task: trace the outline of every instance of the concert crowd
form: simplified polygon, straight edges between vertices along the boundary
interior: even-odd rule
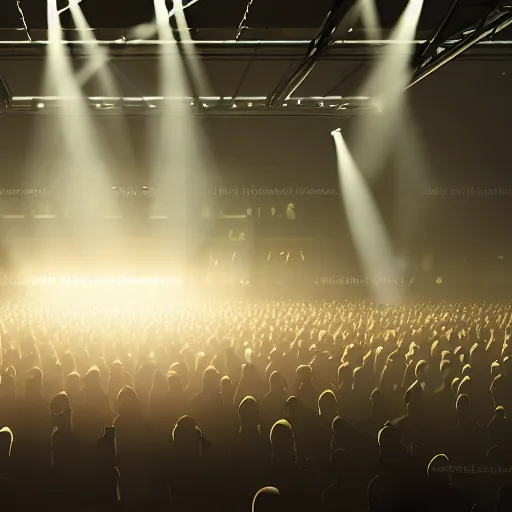
[[[366,302],[246,301],[200,301],[169,306],[148,304],[136,310],[7,301],[0,305],[1,361],[0,416],[0,497],[5,510],[158,511],[241,511],[500,512],[512,510],[512,422],[506,414],[512,410],[512,306],[504,304],[434,303],[382,306]]]

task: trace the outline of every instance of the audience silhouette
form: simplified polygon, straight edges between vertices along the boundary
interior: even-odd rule
[[[423,304],[379,307],[364,303],[243,301],[185,305],[163,313],[141,313],[136,319],[104,312],[40,309],[24,302],[1,305],[0,330],[2,341],[0,376],[0,494],[4,508],[98,511],[174,510],[190,512],[221,508],[227,512],[251,509],[255,512],[345,511],[350,512],[503,512],[512,510],[512,423],[508,414],[512,406],[512,352],[509,345],[512,328],[512,307],[504,304]]]

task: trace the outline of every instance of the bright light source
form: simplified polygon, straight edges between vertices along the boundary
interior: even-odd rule
[[[37,104],[37,108],[41,109],[44,108],[45,104],[44,106],[44,103],[40,102],[38,103]]]
[[[156,286],[173,286],[180,285],[183,280],[179,277],[140,277],[136,276],[114,277],[101,277],[97,276],[93,277],[77,276],[43,276],[33,278],[30,282],[35,285],[44,286],[52,285],[53,286],[61,285],[66,286]]]
[[[340,128],[333,130],[331,133],[332,136],[335,136],[336,133],[341,133],[341,128]]]
[[[251,102],[249,102],[248,105],[249,108],[253,106],[253,103]]]
[[[152,104],[148,104],[149,108],[156,108],[156,105]]]

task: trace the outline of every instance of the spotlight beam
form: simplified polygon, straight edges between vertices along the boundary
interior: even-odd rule
[[[82,1],[83,0],[69,0],[68,6],[67,6],[62,9],[58,11],[59,16],[60,15],[65,12],[73,8],[74,6],[78,6]]]
[[[71,14],[76,27],[79,32],[81,39],[90,43],[86,46],[88,61],[85,68],[89,70],[89,78],[96,73],[98,74],[102,89],[109,95],[115,95],[116,88],[111,71],[103,65],[108,61],[108,55],[104,48],[99,45],[94,35],[91,31],[88,22],[79,5],[79,2],[75,2],[70,5]],[[82,77],[87,75],[87,71],[82,73]],[[95,72],[91,75],[90,73],[93,69]],[[84,82],[79,85],[83,85]]]
[[[159,30],[158,25],[159,21],[155,21],[157,22],[145,25],[141,25],[141,27],[144,27],[145,33],[143,38],[138,38],[134,40],[130,40],[131,43],[138,43],[144,40],[150,39],[154,37],[158,34]],[[199,2],[199,0],[190,0],[185,4],[180,6],[180,10],[185,10]],[[169,19],[173,18],[176,14],[177,10],[173,7],[174,8],[168,11],[167,16]]]
[[[393,247],[384,222],[368,185],[347,146],[339,128],[332,132],[336,148],[340,189],[351,235],[365,274],[372,286],[375,299],[382,304],[396,304],[401,302],[401,295],[398,286],[398,275]],[[387,286],[382,286],[383,282]]]
[[[360,167],[364,171],[366,179],[374,179],[382,168],[382,164],[387,158],[400,121],[406,98],[404,91],[410,83],[412,74],[411,63],[416,47],[412,41],[415,36],[423,7],[424,0],[409,0],[399,19],[392,30],[390,38],[395,44],[386,47],[382,59],[376,61],[373,69],[360,89],[360,93],[373,97],[381,113],[370,120],[362,120],[354,126],[356,134],[355,138],[356,144],[352,151]],[[395,51],[396,47],[400,48],[400,52]]]
[[[179,45],[185,59],[183,63],[184,69],[188,71],[190,85],[196,97],[202,95],[210,95],[211,91],[208,78],[202,70],[195,47],[195,42],[191,37],[185,14],[182,0],[174,0],[175,9],[175,16],[179,37]]]

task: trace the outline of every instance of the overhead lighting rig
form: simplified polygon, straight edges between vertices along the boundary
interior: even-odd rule
[[[354,97],[329,96],[323,97],[293,97],[280,107],[269,108],[267,97],[229,97],[201,96],[197,98],[189,97],[166,97],[158,96],[136,97],[119,97],[93,96],[88,98],[88,105],[91,113],[101,115],[130,115],[143,116],[150,115],[181,114],[187,107],[197,114],[204,114],[217,116],[256,115],[301,116],[316,115],[351,116],[376,111],[375,105],[369,97],[360,96]],[[66,107],[70,106],[70,115],[74,115],[75,109],[71,108],[76,102],[76,98],[69,98],[53,96],[30,97],[26,96],[12,96],[8,105],[1,105],[0,112],[7,115],[27,114],[48,115],[60,115],[66,111]]]

